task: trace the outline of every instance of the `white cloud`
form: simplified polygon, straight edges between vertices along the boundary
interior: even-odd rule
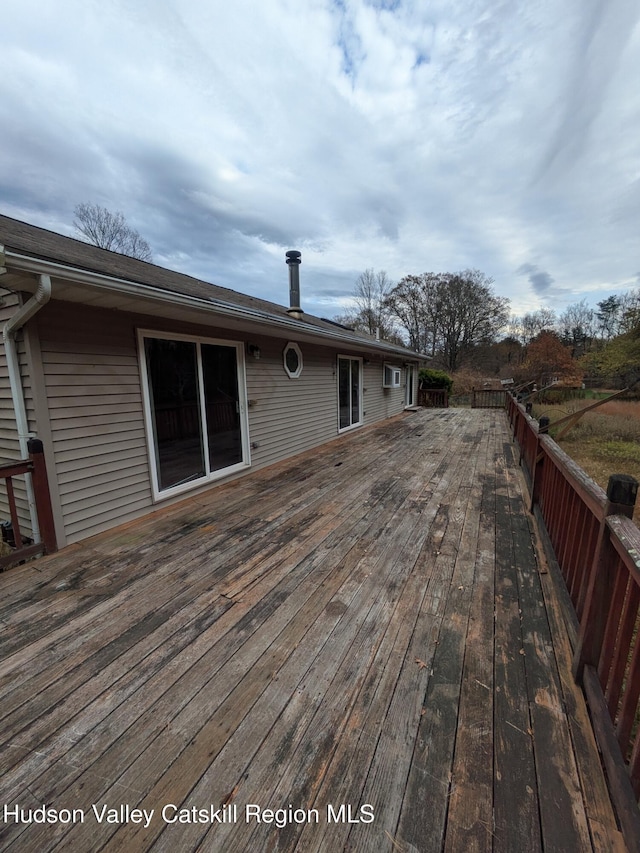
[[[73,206],[91,200],[120,211],[151,242],[157,260],[224,285],[286,302],[285,248],[303,250],[302,287],[307,306],[320,305],[325,316],[340,311],[358,275],[365,268],[385,269],[394,279],[408,273],[477,267],[495,279],[497,292],[512,298],[516,311],[530,310],[546,300],[557,309],[585,294],[609,293],[617,282],[635,281],[640,200],[637,73],[640,45],[637,10],[623,0],[570,0],[553,6],[540,0],[439,0],[426,4],[388,0],[270,0],[229,4],[218,0],[91,0],[5,0],[0,61],[0,119],[4,131],[0,160],[0,210],[70,234]],[[527,277],[516,272],[524,267],[538,270]]]

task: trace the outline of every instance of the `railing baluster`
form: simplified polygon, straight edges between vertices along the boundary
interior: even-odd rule
[[[626,756],[629,750],[630,739],[640,696],[640,642],[636,642],[626,681],[618,721],[616,725],[616,734],[623,756]]]
[[[636,736],[635,742],[629,764],[629,774],[636,799],[640,799],[640,736]]]
[[[607,517],[613,515],[623,515],[629,518],[633,516],[637,486],[636,481],[624,475],[615,475],[610,478],[607,493],[607,501],[603,510],[594,557],[591,569],[588,588],[578,642],[574,658],[574,674],[577,680],[581,682],[584,666],[588,664],[597,670],[599,666],[608,615],[611,607],[615,580],[614,569],[617,559],[610,541],[610,532],[606,522]],[[636,484],[634,492],[630,481]]]
[[[5,480],[15,547],[14,551],[10,554],[0,557],[0,570],[28,557],[43,553],[54,553],[57,549],[57,545],[54,520],[49,490],[42,442],[36,438],[28,441],[29,459],[0,465],[0,478]],[[29,545],[25,545],[21,532],[14,487],[12,477],[31,474],[38,521],[42,541]]]
[[[22,547],[23,542],[20,529],[15,496],[12,477],[10,476],[6,478],[7,492],[14,543],[17,549]]]
[[[640,596],[640,591],[635,584],[629,584],[630,580],[622,565],[619,565],[612,600],[612,605],[603,642],[603,652],[598,670],[599,679],[605,690],[605,695],[612,720],[616,718],[632,641]]]
[[[545,433],[542,417],[538,428],[526,414],[523,406],[511,398],[507,404],[515,441],[519,444],[522,467],[528,472],[531,482],[531,507],[545,528],[578,619],[579,631],[573,662],[573,676],[583,685],[589,704],[594,731],[601,750],[622,830],[629,849],[639,849],[640,821],[638,802],[640,795],[640,730],[635,725],[640,709],[640,632],[636,631],[640,614],[640,531],[631,523],[638,486],[633,477],[618,475],[611,477],[606,495]]]

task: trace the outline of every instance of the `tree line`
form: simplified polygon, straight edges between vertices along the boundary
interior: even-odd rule
[[[474,268],[452,273],[427,273],[405,276],[395,285],[385,273],[367,269],[357,279],[353,294],[353,309],[335,319],[350,327],[409,347],[432,357],[435,365],[451,372],[470,366],[491,376],[533,377],[542,382],[558,378],[577,384],[586,373],[628,384],[640,369],[640,288],[606,298],[591,308],[584,299],[568,306],[561,314],[545,307],[518,317],[510,314],[510,300],[495,294],[492,279]]]
[[[494,342],[509,319],[509,299],[495,295],[492,288],[493,280],[474,268],[455,273],[428,273],[406,276],[393,286],[385,272],[376,272],[368,268],[357,280],[353,296],[354,310],[335,319],[352,328],[405,344],[417,351],[435,357],[450,371],[458,369],[472,350],[481,345]]]
[[[358,277],[353,294],[354,309],[334,319],[347,326],[396,343],[401,343],[432,358],[434,366],[453,372],[470,365],[485,375],[523,380],[534,379],[542,384],[560,379],[569,384],[578,384],[586,373],[623,385],[634,385],[640,380],[640,288],[611,296],[590,307],[584,299],[569,306],[559,314],[545,307],[518,317],[510,314],[510,300],[493,293],[493,280],[477,269],[406,276],[394,285],[385,272],[367,269]],[[97,246],[151,262],[151,250],[146,240],[127,223],[122,213],[114,213],[96,204],[83,203],[76,206],[74,226],[87,241]]]
[[[599,349],[614,338],[632,331],[640,322],[640,288],[617,295],[613,295],[597,303],[595,308],[590,307],[584,299],[568,306],[560,315],[547,307],[526,314],[521,317],[512,317],[506,331],[525,346],[543,330],[554,331],[559,335],[563,343],[570,348],[573,357],[579,357],[593,350]]]
[[[545,349],[546,375],[556,374],[568,384],[575,384],[585,376],[598,383],[619,387],[635,387],[640,379],[640,287],[621,294],[614,294],[599,302],[592,308],[583,300],[569,306],[557,316],[552,310],[544,308],[511,320],[507,331],[511,339],[521,347],[520,363],[529,366],[532,351]]]

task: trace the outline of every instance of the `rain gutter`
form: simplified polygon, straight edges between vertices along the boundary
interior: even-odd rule
[[[27,444],[32,435],[28,429],[28,422],[17,347],[16,334],[51,298],[51,281],[49,275],[40,273],[38,285],[34,293],[5,324],[3,328],[3,336],[12,398],[15,414],[21,458],[26,459],[29,454]],[[35,543],[39,543],[41,539],[31,473],[26,473],[25,482],[32,536]]]
[[[280,317],[269,312],[242,306],[212,297],[195,297],[168,290],[46,260],[40,259],[6,250],[5,257],[12,269],[43,275],[51,276],[71,282],[76,282],[109,292],[137,298],[143,297],[158,302],[199,309],[218,315],[258,321],[266,325],[306,334],[316,338],[336,340],[369,349],[420,360],[430,357],[374,340],[368,341],[354,338],[337,330],[319,328],[302,320],[289,317]]]

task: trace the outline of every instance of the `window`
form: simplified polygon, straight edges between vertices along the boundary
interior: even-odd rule
[[[339,421],[339,431],[353,428],[362,422],[362,359],[338,356],[338,399]]]
[[[284,369],[290,378],[297,378],[301,375],[303,364],[302,354],[298,345],[290,342],[286,346],[283,353],[284,365]]]
[[[139,342],[143,376],[143,393],[150,448],[151,468],[154,497],[163,497],[182,492],[198,484],[226,475],[249,464],[244,377],[243,346],[238,343],[139,331]]]
[[[401,385],[401,372],[400,368],[387,364],[383,364],[383,388],[399,388]]]

